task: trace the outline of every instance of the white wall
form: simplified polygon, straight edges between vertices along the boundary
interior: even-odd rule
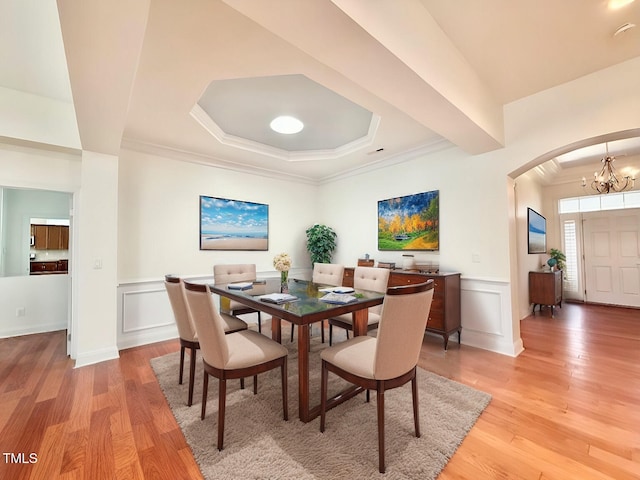
[[[0,336],[7,336],[39,332],[66,328],[68,313],[68,301],[69,277],[65,275],[46,276],[0,277]],[[52,190],[63,192],[75,192],[80,186],[80,164],[79,155],[0,143],[0,185],[13,187]],[[24,316],[18,316],[17,312],[24,307]]]
[[[118,282],[123,283],[163,279],[165,274],[172,273],[183,275],[211,275],[214,263],[255,263],[258,271],[273,271],[272,259],[278,253],[287,251],[292,257],[294,267],[310,267],[310,262],[306,247],[305,229],[317,221],[323,208],[317,200],[317,187],[294,182],[268,178],[199,164],[186,162],[125,150],[120,156],[118,229],[119,233]],[[269,251],[200,251],[199,246],[199,195],[218,197],[269,204]]]
[[[517,227],[516,235],[517,247],[517,295],[520,300],[518,314],[518,318],[522,319],[531,313],[528,295],[528,272],[533,271],[538,271],[549,257],[545,254],[528,254],[528,219],[527,208],[531,208],[544,216],[547,220],[548,235],[547,240],[547,250],[551,248],[560,248],[550,242],[550,230],[552,222],[550,209],[543,207],[543,188],[531,172],[516,178],[515,199],[516,203],[515,207]]]
[[[260,276],[276,274],[272,263],[275,254],[286,252],[292,256],[294,271],[311,267],[306,245],[305,229],[320,219],[323,208],[317,200],[317,187],[296,182],[268,178],[200,164],[170,159],[156,155],[125,150],[120,155],[118,213],[118,348],[124,348],[174,337],[177,333],[163,283],[164,275],[171,273],[189,277],[212,277],[213,265],[217,263],[255,263]],[[269,204],[269,251],[200,251],[199,246],[199,195],[219,197]]]
[[[0,86],[0,134],[5,137],[77,149],[81,148],[78,132],[74,107],[72,103],[6,88]]]
[[[76,368],[119,356],[116,345],[117,293],[117,273],[118,251],[117,239],[118,209],[118,157],[83,150],[81,176],[82,184],[77,201],[74,205],[74,246],[72,258],[72,272],[73,276],[72,295],[74,299],[73,334],[71,341],[71,356],[76,359]]]

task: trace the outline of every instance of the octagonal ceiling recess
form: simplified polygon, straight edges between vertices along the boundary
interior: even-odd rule
[[[191,112],[192,116],[221,143],[231,146],[291,161],[317,160],[337,158],[371,145],[380,120],[378,116],[301,74],[217,80],[211,82]],[[269,127],[271,121],[280,115],[289,115],[303,122],[304,128],[301,132],[290,135],[279,134]]]

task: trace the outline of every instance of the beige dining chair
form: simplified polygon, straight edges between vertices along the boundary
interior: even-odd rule
[[[210,290],[208,285],[185,282],[186,301],[192,315],[202,352],[204,372],[201,418],[205,419],[209,375],[219,379],[218,427],[217,448],[223,450],[226,395],[226,380],[254,376],[254,395],[258,392],[257,375],[280,366],[281,372],[283,418],[288,421],[287,374],[287,349],[280,344],[252,330],[245,330],[225,335],[222,317],[214,305]]]
[[[379,472],[385,473],[385,436],[384,407],[385,391],[404,385],[411,380],[415,435],[420,438],[419,413],[419,405],[416,372],[417,364],[433,296],[433,279],[423,283],[389,288],[386,293],[377,337],[358,336],[322,351],[320,432],[325,432],[327,397],[328,375],[331,372],[366,390],[368,402],[370,390],[376,390],[378,427]]]
[[[256,264],[218,264],[213,267],[215,284],[222,284],[252,281],[256,280]],[[220,298],[221,311],[233,315],[238,315],[252,313],[257,313],[258,319],[258,330],[261,334],[261,312],[234,300],[223,297]]]
[[[360,289],[383,293],[387,290],[389,280],[390,270],[385,268],[367,267],[356,267],[354,270],[354,289]],[[349,339],[349,331],[353,331],[353,321],[352,314],[348,313],[329,319],[329,345],[332,346],[333,334],[333,326],[344,328],[346,331],[347,339]],[[373,330],[377,328],[380,320],[382,305],[368,308],[367,331]]]
[[[165,287],[168,294],[174,317],[178,329],[180,344],[180,361],[179,384],[183,384],[183,377],[185,350],[189,348],[190,356],[188,398],[187,405],[192,406],[194,383],[194,378],[196,363],[196,353],[200,346],[196,332],[195,327],[186,303],[184,291],[184,285],[182,279],[174,275],[165,275]],[[229,333],[242,330],[246,330],[248,326],[244,321],[230,315],[222,314],[224,332]]]
[[[321,263],[315,263],[313,267],[312,280],[314,284],[329,286],[340,286],[343,284],[344,270],[344,266],[339,264]],[[325,339],[324,331],[325,329],[325,320],[320,321],[321,337],[321,342],[324,343]],[[293,341],[295,325],[291,324],[291,341]]]

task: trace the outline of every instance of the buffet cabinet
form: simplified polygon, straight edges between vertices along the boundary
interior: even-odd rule
[[[458,344],[461,336],[461,320],[460,273],[425,273],[417,271],[391,270],[389,280],[389,286],[400,286],[424,281],[425,277],[434,281],[434,295],[425,331],[441,335],[444,340],[444,349],[448,349],[448,341],[451,334],[458,333]],[[343,285],[353,287],[354,268],[345,268],[344,274]]]
[[[562,284],[562,271],[544,272],[537,272],[533,271],[529,273],[529,301],[533,306],[532,313],[535,313],[536,306],[550,306],[551,308],[551,316],[553,317],[554,306],[557,305],[561,306],[563,297]]]

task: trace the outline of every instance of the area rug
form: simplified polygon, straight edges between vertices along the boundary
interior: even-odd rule
[[[150,361],[173,413],[205,478],[211,480],[236,479],[394,479],[436,479],[490,401],[490,395],[418,368],[421,438],[414,437],[410,384],[385,392],[386,474],[378,473],[377,425],[375,393],[368,404],[362,394],[327,412],[325,433],[319,433],[319,418],[305,425],[298,419],[297,396],[297,359],[296,342],[283,342],[290,352],[288,359],[289,421],[283,421],[279,369],[260,375],[257,395],[253,395],[252,380],[247,378],[245,390],[240,389],[239,381],[228,381],[224,449],[220,452],[216,449],[218,380],[210,377],[206,419],[200,420],[203,371],[199,352],[198,357],[193,407],[187,407],[188,369],[186,365],[184,385],[178,385],[179,353],[172,353]],[[315,335],[312,340],[310,360],[312,405],[320,402],[320,350],[325,347]],[[330,373],[330,393],[339,391],[346,384]]]

